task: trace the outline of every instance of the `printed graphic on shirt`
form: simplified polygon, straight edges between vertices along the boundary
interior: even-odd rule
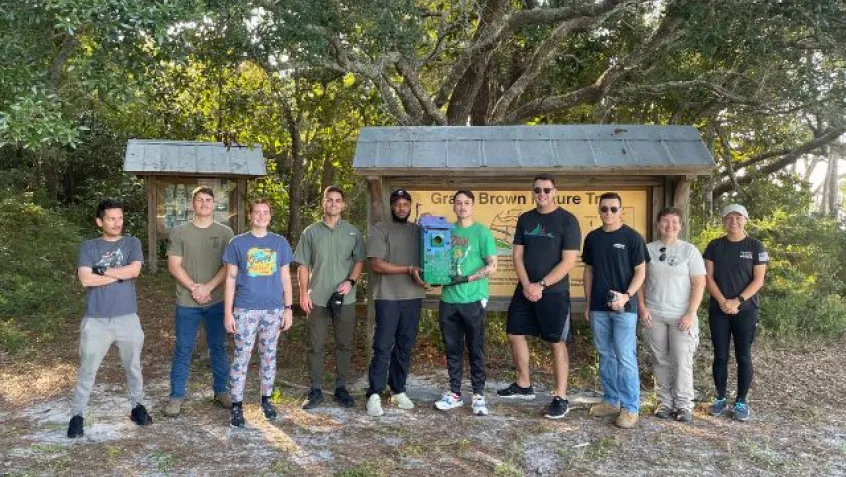
[[[277,253],[273,249],[253,247],[247,251],[247,272],[249,277],[271,276],[277,271]]]
[[[105,253],[101,257],[101,259],[94,265],[98,266],[104,266],[107,268],[115,268],[123,266],[125,263],[125,258],[121,248],[117,248],[116,250]]]
[[[619,249],[624,249],[626,248],[625,244],[619,243],[615,243],[614,242],[613,247]]]
[[[524,231],[524,235],[529,236],[536,236],[553,237],[552,233],[547,233],[545,228],[538,224],[533,230],[529,231]]]
[[[451,235],[451,241],[453,257],[452,263],[455,268],[452,272],[456,275],[460,276],[464,275],[462,268],[462,264],[467,258],[472,249],[467,238]]]
[[[761,262],[768,262],[768,253],[766,252],[760,252],[758,255],[758,261]]]
[[[740,258],[745,259],[749,259],[750,261],[753,257],[753,253],[750,251],[741,251],[740,254]]]

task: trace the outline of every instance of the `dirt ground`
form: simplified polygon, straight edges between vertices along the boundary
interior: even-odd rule
[[[199,345],[183,415],[169,420],[161,414],[168,395],[170,356],[173,344],[171,284],[163,274],[140,281],[140,312],[146,335],[143,361],[149,408],[155,423],[141,428],[131,423],[123,373],[114,349],[104,361],[85,421],[85,437],[74,441],[65,437],[69,414],[69,397],[77,366],[78,317],[70,317],[62,325],[65,339],[11,356],[0,354],[0,476],[47,475],[340,475],[345,476],[408,475],[846,475],[846,379],[843,352],[846,340],[786,345],[763,339],[755,347],[755,383],[751,394],[752,418],[747,424],[706,415],[704,401],[699,404],[693,424],[683,424],[651,417],[654,400],[644,371],[643,411],[637,429],[623,431],[607,420],[589,418],[586,410],[595,399],[595,360],[577,334],[578,351],[571,365],[572,412],[559,423],[541,417],[550,395],[543,393],[534,401],[516,404],[497,400],[493,391],[513,378],[505,350],[490,351],[488,394],[491,416],[475,418],[466,407],[446,414],[431,407],[447,385],[443,361],[433,344],[422,343],[415,357],[408,389],[418,408],[405,412],[387,405],[384,418],[369,418],[364,411],[364,332],[360,333],[354,371],[361,377],[352,387],[358,404],[352,411],[335,406],[329,395],[324,406],[310,413],[299,409],[305,390],[304,324],[300,319],[280,347],[276,399],[281,418],[269,424],[260,417],[255,372],[248,374],[246,429],[231,429],[227,411],[212,404],[208,363]],[[711,398],[709,344],[700,345],[696,373],[697,393],[704,400]],[[536,387],[546,391],[550,383],[548,369],[535,374]],[[331,382],[332,363],[327,361],[327,383]],[[547,363],[542,356],[534,363],[543,370]]]

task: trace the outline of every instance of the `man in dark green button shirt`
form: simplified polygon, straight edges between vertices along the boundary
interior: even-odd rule
[[[323,216],[321,220],[307,227],[304,231],[296,248],[295,260],[299,265],[297,272],[300,294],[300,306],[308,315],[308,328],[309,348],[307,363],[311,388],[303,405],[303,409],[311,409],[318,406],[323,400],[322,390],[324,359],[324,346],[331,321],[334,325],[335,338],[336,386],[334,397],[337,402],[346,407],[354,407],[354,402],[346,388],[354,342],[356,319],[355,313],[356,283],[361,273],[365,256],[365,247],[360,231],[340,216],[346,205],[343,191],[337,186],[328,186],[323,193]],[[338,309],[327,305],[335,293],[342,295],[342,304]]]

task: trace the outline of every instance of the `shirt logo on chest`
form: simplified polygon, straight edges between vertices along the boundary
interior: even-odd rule
[[[753,255],[751,251],[741,251],[740,254],[740,258],[742,259],[746,259],[751,260],[753,257]]]
[[[613,246],[614,248],[623,250],[626,248],[625,244],[620,243],[617,243],[613,244]]]

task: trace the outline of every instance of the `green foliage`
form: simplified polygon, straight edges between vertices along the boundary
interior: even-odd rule
[[[10,352],[16,352],[41,342],[48,342],[56,338],[63,327],[57,325],[66,320],[78,320],[81,313],[82,291],[75,278],[76,262],[79,244],[82,238],[78,228],[57,213],[46,209],[32,202],[30,196],[17,196],[5,192],[0,195],[0,255],[0,348]]]

